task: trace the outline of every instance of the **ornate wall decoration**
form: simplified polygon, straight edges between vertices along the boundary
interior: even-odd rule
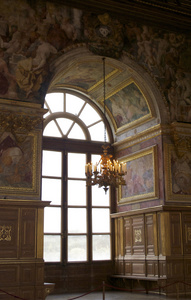
[[[34,133],[22,134],[17,134],[18,139],[16,140],[14,136],[11,132],[3,132],[0,136],[0,193],[3,198],[9,197],[10,195],[14,195],[14,197],[17,195],[34,195],[38,196],[40,192],[39,187],[39,172],[40,168],[39,161],[40,157],[39,156],[38,144],[40,143],[40,136],[39,132]]]
[[[12,226],[4,225],[0,225],[0,241],[9,241],[7,242],[11,241],[11,238]]]
[[[165,181],[167,197],[167,201],[186,202],[190,202],[191,198],[191,152],[189,152],[187,148],[183,148],[183,146],[179,152],[177,153],[175,146],[171,144],[166,144],[165,147],[165,169],[166,179]]]
[[[91,51],[96,54],[106,56],[117,58],[121,55],[124,43],[124,35],[123,26],[118,20],[114,19],[107,13],[101,15],[95,15],[91,14],[83,16],[83,19],[85,27],[85,37],[87,41],[88,46]]]
[[[135,243],[138,243],[142,242],[142,230],[140,229],[134,229],[134,237]]]
[[[5,131],[10,132],[15,135],[16,138],[18,133],[26,134],[35,129],[38,125],[42,123],[42,118],[40,117],[33,117],[26,115],[12,113],[8,112],[2,112],[4,111],[0,112],[0,125]]]
[[[184,155],[185,153],[185,151],[191,152],[191,137],[189,136],[177,134],[179,133],[175,130],[173,132],[173,139],[175,147],[175,150],[178,157],[180,157]]]
[[[156,147],[157,146],[150,148],[129,156],[123,158],[123,162],[127,164],[127,175],[123,176],[126,181],[126,185],[119,188],[118,204],[128,203],[132,203],[138,201],[146,199],[146,200],[158,198],[158,180],[157,157],[157,151]]]
[[[191,73],[191,62],[190,37],[183,33],[173,32],[149,26],[143,23],[138,23],[126,20],[124,24],[107,13],[102,15],[96,14],[86,13],[80,10],[76,10],[52,3],[50,7],[47,2],[43,5],[43,13],[36,3],[32,8],[27,1],[18,1],[19,5],[14,1],[9,0],[12,10],[8,10],[5,0],[0,2],[1,19],[0,50],[0,59],[2,70],[0,73],[0,97],[12,99],[28,101],[34,103],[42,103],[51,79],[50,64],[62,55],[67,49],[71,49],[74,45],[86,43],[88,47],[93,53],[110,57],[119,58],[124,51],[134,60],[151,74],[160,87],[167,100],[170,110],[170,117],[171,121],[191,122],[191,91],[190,87]],[[11,15],[12,11],[18,12],[12,21]]]
[[[125,130],[129,127],[133,127],[145,122],[152,118],[152,114],[148,103],[146,99],[136,83],[132,81],[124,82],[115,88],[117,89],[111,93],[113,94],[108,95],[106,100],[106,104],[108,111],[113,117],[115,121],[114,127],[119,131]]]

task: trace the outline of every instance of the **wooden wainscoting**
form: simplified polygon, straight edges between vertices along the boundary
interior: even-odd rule
[[[158,207],[112,214],[115,226],[115,273],[113,278],[122,278],[128,280],[155,282],[159,288],[158,292],[162,292],[168,296],[176,294],[176,289],[173,283],[180,282],[179,287],[179,292],[184,295],[188,295],[191,291],[189,284],[191,284],[191,207],[182,207],[178,206],[174,207],[162,206]],[[149,287],[150,291],[155,286],[151,284]],[[169,286],[162,289],[161,286]]]

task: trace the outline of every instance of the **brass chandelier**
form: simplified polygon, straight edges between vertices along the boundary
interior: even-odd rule
[[[99,162],[94,165],[91,163],[86,164],[85,167],[85,172],[87,179],[87,185],[89,186],[98,185],[98,187],[103,187],[106,193],[110,186],[117,188],[121,185],[126,185],[126,183],[123,177],[127,172],[126,169],[126,164],[122,163],[122,164],[117,161],[112,159],[112,155],[108,154],[108,150],[109,146],[106,143],[106,126],[105,117],[104,120],[104,145],[102,146],[103,150],[103,154],[102,154]],[[103,84],[104,104],[104,118],[105,116],[105,56],[103,59]]]

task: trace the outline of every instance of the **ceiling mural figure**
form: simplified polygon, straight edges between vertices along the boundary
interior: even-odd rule
[[[10,99],[21,100],[40,103],[43,105],[45,95],[51,79],[52,74],[50,68],[51,63],[55,61],[76,45],[85,44],[91,52],[97,55],[110,57],[118,59],[124,51],[128,56],[144,68],[158,83],[169,105],[171,117],[171,121],[176,121],[191,122],[191,92],[190,88],[191,78],[191,61],[190,48],[191,40],[185,34],[172,32],[165,30],[159,30],[156,28],[128,20],[123,24],[106,13],[99,15],[82,12],[81,10],[65,7],[48,1],[31,6],[29,5],[28,1],[20,0],[16,2],[11,0],[7,2],[3,0],[0,5],[0,97]],[[65,75],[68,76],[66,69]]]

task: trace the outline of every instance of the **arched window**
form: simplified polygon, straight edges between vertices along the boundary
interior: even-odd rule
[[[104,190],[96,186],[90,187],[86,187],[85,168],[85,164],[90,161],[94,162],[99,161],[104,139],[104,123],[103,116],[100,110],[86,98],[82,98],[67,92],[61,92],[47,94],[44,107],[48,110],[45,115],[43,137],[42,176],[42,200],[51,201],[50,206],[45,208],[44,234],[44,258],[46,262],[74,262],[104,260],[111,260],[111,254],[110,193],[105,194]],[[105,137],[109,143],[110,141],[109,133]]]

